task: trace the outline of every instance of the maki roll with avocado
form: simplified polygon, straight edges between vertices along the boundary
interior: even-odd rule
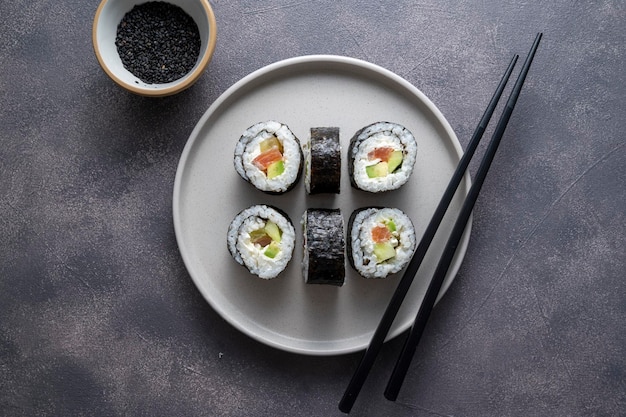
[[[264,279],[274,278],[284,270],[291,259],[295,243],[295,230],[291,221],[285,213],[273,207],[265,205],[255,205],[240,212],[230,224],[227,235],[227,242],[229,251],[237,263],[244,266],[252,273]]]
[[[339,194],[340,190],[341,168],[341,148],[339,138],[339,128],[335,127],[318,127],[316,128],[311,128],[309,142],[304,146],[305,164],[305,187],[308,194],[331,193]]]
[[[256,123],[245,131],[236,144],[234,155],[234,166],[240,176],[261,191],[272,194],[280,194],[288,191],[294,187],[301,175],[303,163],[303,156],[299,140],[292,132],[287,125],[274,121]]]
[[[302,221],[304,242],[303,243],[304,249],[302,267],[305,282],[309,284],[326,284],[342,286],[345,278],[345,246],[343,218],[339,209],[308,209],[304,213]]]
[[[352,267],[361,275],[366,278],[383,278],[391,274],[398,272],[408,264],[416,248],[416,239],[414,227],[409,217],[399,209],[391,208],[364,208],[355,211],[350,218],[348,227],[349,233],[348,259]]]
[[[417,143],[412,133],[403,126],[396,123],[384,122],[378,122],[365,127],[357,132],[351,139],[348,152],[349,162],[348,168],[352,186],[358,189],[374,193],[398,189],[407,182],[413,170],[416,159]]]

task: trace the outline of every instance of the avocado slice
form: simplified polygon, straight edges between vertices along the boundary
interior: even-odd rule
[[[274,147],[278,148],[281,153],[283,151],[281,142],[279,141],[277,137],[273,136],[272,136],[268,138],[259,143],[261,153],[262,153]]]
[[[272,242],[272,243],[268,245],[264,252],[264,255],[272,259],[276,257],[280,250],[279,246],[276,242]]]
[[[279,228],[274,222],[270,221],[268,221],[265,226],[264,228],[265,234],[266,232],[268,236],[270,236],[273,241],[279,243],[281,240],[281,232]]]
[[[366,167],[366,173],[369,178],[374,178],[383,177],[387,176],[389,172],[388,163],[386,162],[379,162],[379,163],[372,165]]]
[[[388,169],[390,173],[392,173],[402,164],[403,158],[403,153],[401,150],[397,150],[392,152],[387,162],[388,164]]]
[[[396,256],[395,248],[388,242],[382,242],[374,244],[374,254],[377,259],[377,263],[381,263]]]
[[[283,173],[285,168],[284,165],[284,161],[280,160],[269,165],[267,169],[267,178],[270,179],[274,178],[278,176]]]

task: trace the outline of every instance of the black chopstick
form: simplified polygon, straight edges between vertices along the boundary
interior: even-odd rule
[[[395,401],[397,397],[420,339],[456,250],[482,186],[514,108],[542,36],[540,32],[536,37],[515,84],[502,115],[494,131],[492,138],[479,167],[475,180],[466,198],[428,288],[417,315],[391,376],[384,394],[388,400]]]
[[[444,193],[404,274],[398,285],[364,354],[339,404],[339,409],[345,413],[349,413],[382,346],[407,292],[421,264],[463,176],[491,118],[518,58],[516,54],[512,59],[493,95],[469,143],[466,151],[459,162]]]

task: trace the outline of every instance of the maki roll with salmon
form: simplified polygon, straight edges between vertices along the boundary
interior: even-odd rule
[[[344,285],[345,273],[345,246],[343,218],[339,209],[307,209],[304,214],[302,220],[304,243],[303,241],[304,250],[302,264],[302,268],[305,282],[309,284],[326,284],[340,286]]]
[[[339,137],[339,128],[335,127],[318,127],[316,128],[311,128],[309,142],[304,146],[305,164],[305,187],[308,194],[332,193],[339,194],[340,190],[341,168],[341,149]]]
[[[357,132],[351,139],[348,151],[349,164],[348,168],[352,186],[361,190],[374,193],[398,189],[407,182],[413,170],[416,161],[417,143],[412,133],[406,128],[400,124],[387,122],[378,122],[365,127]]]
[[[276,208],[265,205],[255,205],[240,212],[230,224],[227,234],[227,242],[229,251],[237,263],[244,266],[252,273],[264,279],[275,278],[284,270],[291,259],[295,243],[295,230],[291,221],[285,213]]]
[[[301,175],[303,164],[303,157],[300,142],[287,125],[274,121],[267,121],[257,123],[246,130],[236,144],[234,155],[234,166],[240,176],[261,191],[272,194],[280,194],[288,191],[294,187]]]
[[[383,278],[391,274],[398,272],[408,264],[416,248],[416,239],[414,227],[409,217],[399,209],[391,208],[371,208],[357,209],[351,216],[348,225],[349,235],[348,258],[351,265],[360,275],[366,278]]]

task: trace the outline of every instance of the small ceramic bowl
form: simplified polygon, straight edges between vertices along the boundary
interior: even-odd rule
[[[131,92],[146,96],[157,97],[175,94],[191,86],[201,75],[210,61],[216,46],[216,19],[208,0],[167,0],[166,2],[181,8],[193,19],[198,27],[201,43],[198,59],[192,69],[181,78],[172,82],[157,84],[151,84],[144,82],[124,67],[115,43],[118,26],[125,14],[138,4],[145,3],[149,0],[102,0],[95,14],[92,33],[92,40],[96,56],[100,64],[109,77],[119,85]]]

